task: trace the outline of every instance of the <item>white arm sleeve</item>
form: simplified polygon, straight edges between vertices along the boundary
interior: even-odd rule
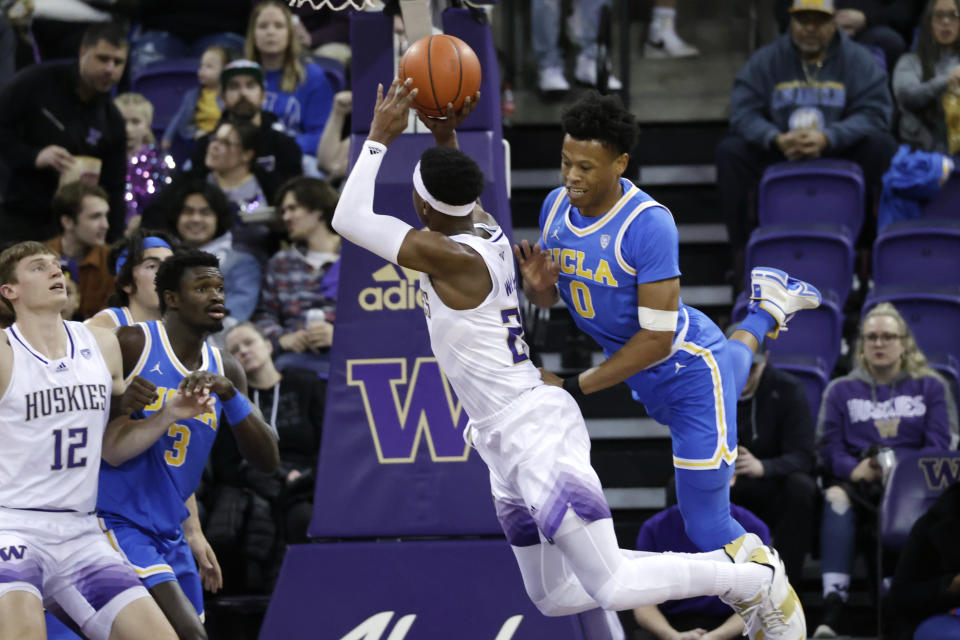
[[[350,173],[338,202],[332,221],[333,228],[344,238],[397,265],[399,249],[408,232],[413,229],[410,225],[392,216],[376,214],[373,210],[375,183],[378,172],[387,149],[384,145],[374,141],[366,140]]]

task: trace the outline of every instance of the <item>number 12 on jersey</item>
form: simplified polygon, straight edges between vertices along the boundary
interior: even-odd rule
[[[506,340],[513,357],[513,363],[517,364],[529,359],[523,347],[524,334],[519,311],[520,310],[516,307],[501,310],[502,323],[507,327],[508,334]]]
[[[59,429],[53,430],[54,446],[52,470],[60,470],[64,468],[63,459],[66,458],[66,469],[86,466],[87,457],[80,457],[80,452],[87,444],[87,427],[79,427],[81,428]],[[64,456],[64,447],[66,447],[66,455]],[[66,437],[63,436],[66,431]]]

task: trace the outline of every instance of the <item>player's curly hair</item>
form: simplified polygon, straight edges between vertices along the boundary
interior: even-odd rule
[[[597,140],[608,146],[619,154],[631,152],[636,145],[639,135],[639,127],[633,114],[625,108],[618,95],[602,95],[593,90],[563,112],[561,122],[564,133],[577,140]]]
[[[215,255],[196,249],[188,249],[176,253],[165,260],[159,266],[155,280],[159,301],[159,306],[161,314],[166,312],[165,291],[179,292],[182,278],[185,271],[190,268],[197,267],[210,267],[219,269],[219,261]]]
[[[465,205],[476,201],[484,189],[484,175],[475,161],[461,151],[447,147],[430,147],[421,154],[420,171],[424,186],[434,198],[450,205]]]
[[[178,240],[172,234],[162,231],[139,228],[131,234],[115,242],[111,247],[108,256],[108,267],[115,278],[115,288],[114,292],[107,301],[108,306],[120,307],[129,305],[130,294],[123,289],[128,285],[132,287],[131,293],[137,293],[137,288],[133,276],[133,269],[144,261],[144,252],[143,245],[146,237],[155,237],[163,239],[175,252],[179,245]],[[126,251],[121,267],[117,269],[118,258]]]

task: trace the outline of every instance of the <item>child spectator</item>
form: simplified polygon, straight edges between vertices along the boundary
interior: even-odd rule
[[[125,235],[139,228],[142,210],[153,197],[157,191],[170,182],[169,172],[170,168],[162,153],[157,149],[151,128],[153,117],[153,106],[143,95],[136,93],[125,93],[117,96],[114,102],[124,119],[126,134],[127,164],[125,192],[126,213],[125,218]]]
[[[221,118],[223,105],[219,95],[221,71],[232,58],[223,46],[214,45],[207,48],[201,56],[197,75],[200,85],[184,94],[180,107],[169,123],[163,135],[161,145],[164,151],[170,151],[178,137],[190,141],[212,132]]]
[[[315,153],[322,131],[331,111],[334,91],[321,68],[314,64],[302,64],[300,60],[300,45],[295,33],[291,13],[285,5],[275,0],[267,0],[254,7],[250,17],[244,56],[259,63],[264,68],[266,93],[263,109],[276,115],[289,134],[295,137],[305,155]],[[305,165],[315,165],[315,161],[308,161]]]

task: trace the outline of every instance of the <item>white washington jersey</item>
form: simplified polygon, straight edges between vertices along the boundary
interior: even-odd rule
[[[420,284],[422,299],[433,351],[440,367],[450,382],[468,416],[475,422],[498,412],[523,393],[542,384],[540,375],[529,359],[529,351],[524,339],[517,293],[517,281],[511,246],[500,228],[477,224],[477,228],[488,233],[489,239],[467,234],[451,236],[451,240],[469,246],[479,254],[486,264],[492,283],[491,291],[481,304],[470,310],[454,310],[445,305],[435,291],[427,274],[421,274]]]
[[[96,502],[103,435],[109,417],[112,379],[95,338],[89,329],[79,322],[64,321],[67,334],[66,356],[52,361],[29,344],[16,323],[4,331],[13,351],[12,373],[8,386],[0,400],[0,437],[4,445],[0,453],[0,507],[62,511],[92,512]]]

